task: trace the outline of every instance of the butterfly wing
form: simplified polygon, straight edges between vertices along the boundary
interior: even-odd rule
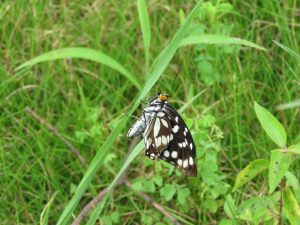
[[[170,142],[168,147],[161,152],[160,158],[176,167],[182,174],[193,177],[197,177],[197,170],[195,162],[196,149],[195,148],[194,142],[190,133],[185,123],[179,114],[169,105],[162,110],[164,111],[170,120],[172,128],[171,133]]]
[[[171,122],[168,118],[166,114],[162,112],[158,112],[152,119],[146,129],[144,133],[144,140],[145,144],[146,154],[150,159],[155,160],[160,156],[162,150],[169,146],[171,131],[172,127],[171,126]]]

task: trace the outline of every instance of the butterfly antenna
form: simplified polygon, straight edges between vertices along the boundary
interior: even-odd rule
[[[174,86],[175,82],[179,73],[179,71],[176,75],[175,79],[174,79],[172,88],[171,92],[168,97],[172,97],[171,96]]]

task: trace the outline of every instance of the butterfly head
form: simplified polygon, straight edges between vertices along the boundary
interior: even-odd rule
[[[158,99],[162,100],[163,101],[167,101],[169,96],[170,95],[164,94],[163,95],[159,93],[158,95]]]

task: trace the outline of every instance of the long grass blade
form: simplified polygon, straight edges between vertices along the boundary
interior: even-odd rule
[[[150,57],[149,47],[150,45],[151,31],[150,26],[149,17],[146,4],[144,0],[138,0],[137,2],[138,6],[139,18],[142,32],[143,38],[145,55],[146,67],[146,74],[147,76],[149,71]]]
[[[21,69],[25,67],[29,67],[34,65],[40,62],[65,58],[79,58],[86,59],[101,63],[102,64],[110,67],[118,71],[123,75],[129,80],[140,90],[141,90],[141,86],[138,82],[137,80],[128,70],[115,60],[109,56],[99,51],[93,49],[78,47],[73,47],[71,48],[67,48],[51,51],[38,56],[22,64],[18,67],[15,69],[17,70]]]

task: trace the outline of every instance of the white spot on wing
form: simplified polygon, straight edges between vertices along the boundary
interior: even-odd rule
[[[183,167],[186,168],[188,165],[188,159],[186,159],[183,163]]]
[[[154,128],[154,137],[158,137],[157,136],[160,130],[160,119],[156,118],[154,126],[153,130]]]
[[[193,144],[191,142],[190,147],[192,151],[193,148]]]
[[[161,118],[161,123],[167,128],[168,128],[168,124],[166,120],[162,119]]]
[[[173,134],[171,134],[170,139],[171,142],[173,139]]]
[[[173,158],[177,158],[178,155],[176,151],[173,151],[171,155],[172,155]]]
[[[177,133],[179,129],[179,126],[177,125],[176,124],[172,130],[174,133]]]
[[[181,149],[182,147],[182,143],[178,143],[178,145]]]
[[[178,124],[178,117],[176,117],[175,120]]]
[[[162,136],[162,144],[165,145],[168,143],[167,138],[164,136]]]
[[[177,162],[180,167],[182,164],[182,160],[180,159],[179,158]]]
[[[162,112],[158,112],[157,115],[158,117],[162,117],[166,115]]]
[[[155,155],[153,152],[150,156],[151,159],[154,159]]]
[[[168,150],[165,150],[164,152],[164,156],[168,158],[170,154]]]
[[[193,165],[194,161],[192,157],[190,157],[189,160],[190,165]]]
[[[158,137],[157,140],[158,140],[157,143],[157,147],[161,146],[161,137]]]
[[[149,136],[148,141],[149,145],[153,144],[152,143],[152,140]]]
[[[186,146],[186,143],[184,142],[183,141],[182,145],[185,149]]]
[[[184,133],[184,136],[186,136],[186,131],[182,132]]]
[[[185,130],[186,134],[188,131],[188,129],[186,127]]]

